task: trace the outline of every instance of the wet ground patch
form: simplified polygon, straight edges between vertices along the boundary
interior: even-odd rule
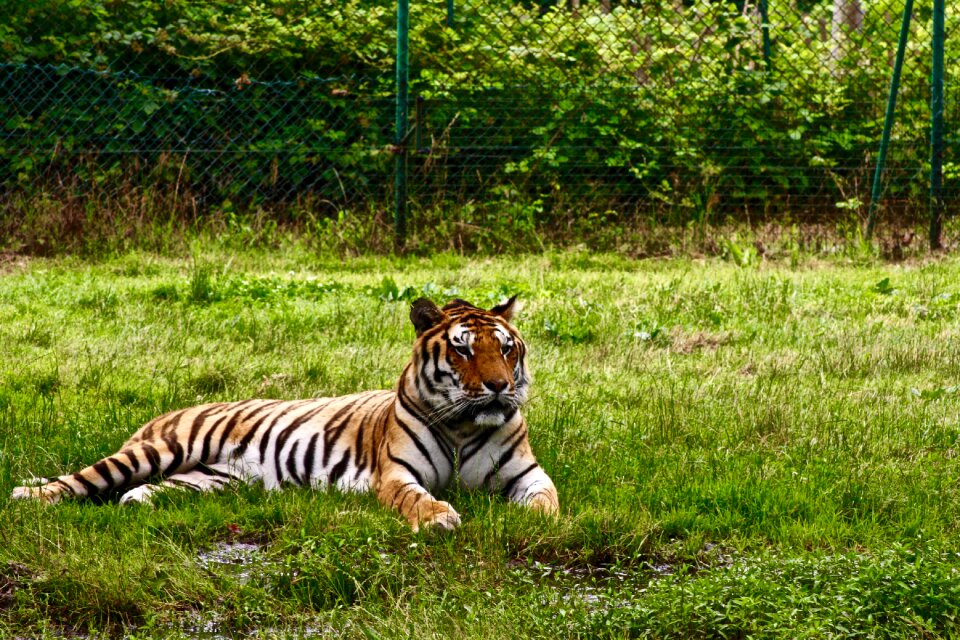
[[[231,541],[217,543],[212,548],[198,552],[196,562],[198,566],[213,573],[224,574],[240,582],[245,583],[262,575],[266,561],[261,545],[249,542]]]

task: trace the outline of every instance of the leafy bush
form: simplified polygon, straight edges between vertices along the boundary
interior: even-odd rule
[[[771,5],[772,59],[764,60],[760,19],[740,2],[586,3],[575,10],[561,4],[474,0],[455,3],[454,22],[448,27],[445,3],[415,3],[412,12],[411,197],[421,210],[442,211],[471,228],[527,231],[563,221],[570,227],[610,223],[610,211],[705,224],[718,215],[827,215],[865,203],[903,0],[866,4],[861,29],[828,36],[833,3],[821,0],[794,7]],[[148,217],[269,208],[277,216],[314,225],[319,218],[391,208],[394,149],[394,4],[386,0],[217,2],[185,0],[47,0],[13,4],[0,31],[0,87],[10,99],[0,120],[0,178],[12,193],[50,192],[76,211],[64,230],[88,225],[110,205]],[[925,197],[922,176],[927,163],[928,91],[927,7],[915,22],[889,164],[887,195],[915,205]],[[28,198],[11,204],[27,211],[39,201]],[[952,57],[948,76],[960,72],[960,61]],[[960,178],[948,172],[948,189]]]

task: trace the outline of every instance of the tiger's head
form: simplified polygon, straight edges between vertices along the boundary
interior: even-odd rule
[[[433,419],[453,426],[469,423],[482,427],[500,426],[510,420],[526,400],[530,379],[525,363],[526,347],[518,332],[510,323],[517,305],[515,296],[488,311],[456,298],[442,308],[422,297],[413,303],[410,316],[417,333],[412,363],[419,399],[430,407]]]

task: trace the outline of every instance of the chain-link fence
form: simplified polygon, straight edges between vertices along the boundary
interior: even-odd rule
[[[335,210],[361,198],[382,198],[388,167],[375,159],[376,141],[389,131],[392,97],[367,93],[361,80],[349,77],[257,80],[242,72],[228,77],[178,77],[146,76],[134,71],[95,70],[68,66],[10,64],[0,67],[0,90],[17,96],[8,106],[4,146],[6,178],[21,187],[26,182],[72,196],[111,189],[116,197],[148,189],[171,190],[169,203],[195,212],[229,202],[275,206],[305,205]]]
[[[396,8],[390,0],[271,0],[243,7],[231,2],[132,0],[120,5],[92,2],[18,3],[0,40],[7,61],[0,66],[0,193],[5,211],[22,212],[52,200],[90,216],[109,206],[200,216],[212,209],[229,212],[257,208],[279,218],[393,214],[395,167],[405,167],[413,225],[454,210],[462,224],[480,227],[496,222],[522,226],[636,218],[678,223],[721,219],[824,220],[866,211],[904,0],[738,0],[734,2],[579,0],[455,0],[412,3],[410,17],[410,106],[405,139],[395,140],[395,82]],[[927,210],[930,155],[931,4],[922,0],[915,7],[884,183],[883,215],[920,216]],[[960,191],[960,102],[957,91],[960,10],[947,6],[944,197],[949,209]]]
[[[692,2],[676,0],[618,3],[608,0],[548,4],[466,0],[454,9],[452,36],[440,7],[426,6],[413,18],[414,40],[441,41],[415,59],[417,161],[414,199],[428,209],[451,197],[474,202],[500,201],[501,209],[522,215],[515,202],[537,205],[528,214],[559,207],[585,213],[610,210],[679,221],[729,216],[752,219],[773,215],[819,220],[866,208],[904,2],[893,0],[835,0],[831,2]],[[930,5],[915,8],[890,152],[884,175],[886,208],[913,214],[926,210],[930,112]],[[957,100],[948,95],[947,195],[957,195]],[[947,78],[955,78],[960,66],[955,54],[948,57]],[[948,31],[956,31],[958,11],[948,8]]]
[[[124,3],[78,2],[17,3],[6,32],[0,27],[0,49],[9,55],[0,68],[0,195],[4,209],[26,217],[55,206],[62,218],[79,225],[91,218],[120,210],[122,220],[170,216],[190,219],[213,212],[230,214],[261,210],[278,219],[323,219],[391,201],[394,85],[393,80],[394,7],[391,1],[342,3],[270,1],[246,6],[232,2],[130,0]]]

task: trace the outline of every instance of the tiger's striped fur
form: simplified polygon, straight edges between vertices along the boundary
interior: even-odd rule
[[[382,504],[397,509],[415,530],[427,524],[452,529],[461,521],[451,505],[432,496],[456,478],[462,486],[501,493],[509,499],[553,515],[559,508],[555,485],[537,463],[528,442],[527,426],[519,410],[526,399],[530,378],[525,362],[526,346],[511,322],[515,298],[488,311],[457,299],[441,309],[425,298],[412,303],[411,318],[417,333],[413,354],[394,391],[371,391],[340,397],[293,401],[263,400],[207,404],[168,413],[152,420],[135,433],[118,452],[78,472],[61,476],[40,485],[15,487],[12,498],[33,498],[53,503],[64,495],[89,496],[110,491],[124,491],[120,502],[148,501],[152,493],[164,487],[180,487],[203,491],[219,489],[232,480],[261,481],[271,490],[287,483],[316,487],[334,486],[347,491],[374,491]]]

